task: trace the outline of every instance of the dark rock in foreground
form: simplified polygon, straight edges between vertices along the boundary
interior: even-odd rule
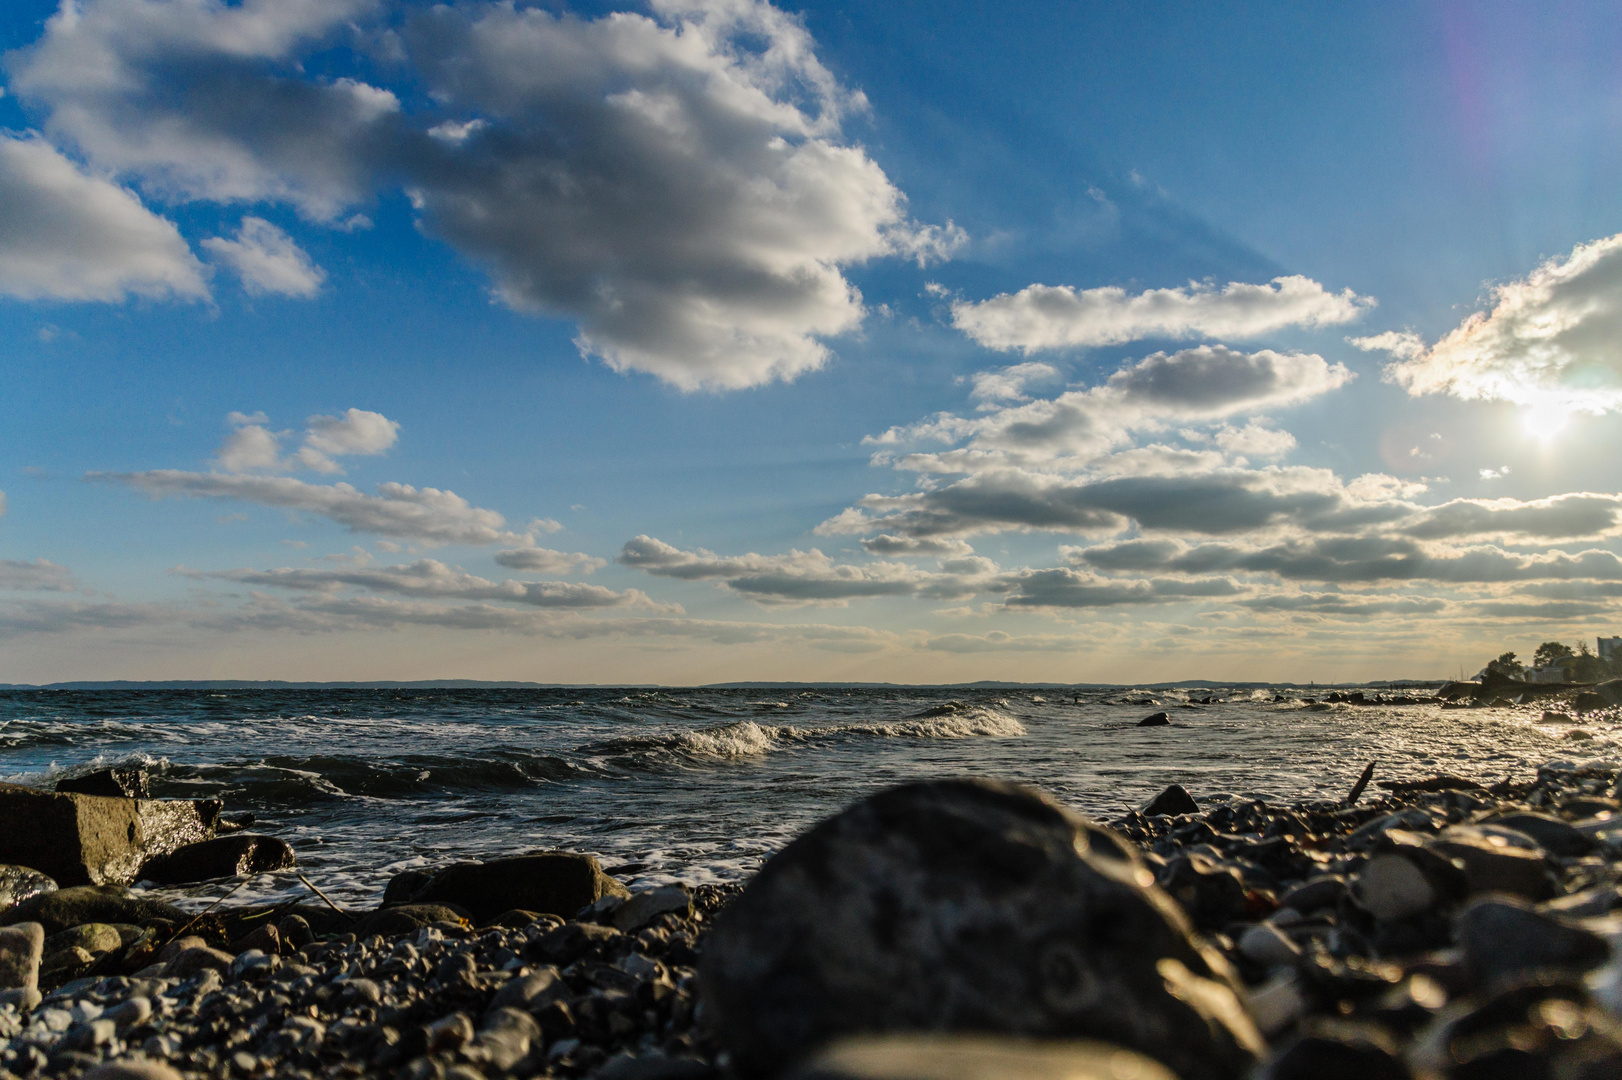
[[[558,851],[475,863],[457,863],[432,873],[413,871],[398,875],[389,883],[384,899],[385,905],[439,903],[459,906],[481,923],[509,910],[518,909],[567,917],[607,896],[628,897],[630,892],[603,871],[594,857]]]
[[[1031,789],[983,781],[935,781],[889,789],[814,827],[769,861],[722,916],[708,939],[701,975],[705,1001],[717,1036],[744,1075],[776,1075],[835,1037],[874,1032],[973,1031],[1106,1040],[1156,1057],[1185,1080],[1237,1080],[1264,1049],[1224,960],[1194,937],[1179,908],[1151,884],[1152,876],[1118,840]]]
[[[58,888],[57,883],[46,875],[25,866],[0,864],[0,914],[17,904],[47,892],[54,891]]]
[[[1182,785],[1173,784],[1164,790],[1144,807],[1142,813],[1147,816],[1177,815],[1199,813],[1199,805]]]
[[[1161,711],[1150,715],[1139,721],[1136,726],[1168,726],[1172,722],[1168,712]]]
[[[828,1047],[792,1074],[794,1080],[1179,1080],[1172,1073],[1153,1060],[1117,1046],[1079,1040],[1037,1040],[975,1035],[906,1034],[848,1039]]]

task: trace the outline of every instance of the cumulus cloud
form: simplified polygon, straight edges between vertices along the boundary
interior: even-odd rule
[[[993,349],[1029,353],[1051,349],[1121,344],[1146,338],[1180,338],[1200,337],[1251,338],[1292,326],[1319,327],[1349,322],[1375,302],[1348,289],[1334,294],[1312,279],[1297,275],[1276,278],[1269,284],[1231,283],[1219,289],[1210,284],[1192,283],[1186,287],[1148,290],[1133,296],[1116,286],[1079,290],[1066,286],[1034,285],[981,302],[957,301],[952,306],[953,324],[980,344]]]
[[[290,202],[311,219],[331,220],[366,194],[399,105],[392,93],[351,79],[313,79],[301,74],[298,63],[307,54],[336,41],[355,20],[381,7],[376,0],[159,0],[88,0],[63,4],[38,41],[5,57],[12,90],[26,103],[48,110],[47,134],[78,149],[100,167],[136,178],[148,191],[165,198],[224,202],[274,200]]]
[[[1025,571],[1014,579],[1011,593],[1004,603],[1010,608],[1091,608],[1163,603],[1179,600],[1231,597],[1241,592],[1239,585],[1230,578],[1189,579],[1173,578],[1155,580],[1111,578],[1068,568]]]
[[[1059,371],[1051,365],[1040,362],[1028,362],[989,371],[980,372],[968,377],[973,385],[970,398],[983,402],[982,408],[993,407],[990,403],[1027,400],[1026,390],[1029,385],[1051,381],[1059,378]]]
[[[839,564],[817,549],[772,556],[759,555],[719,556],[704,549],[684,550],[644,534],[627,541],[616,561],[654,575],[690,581],[712,581],[763,604],[846,604],[850,599],[889,596],[922,596],[944,600],[971,596],[992,584],[998,568],[989,560],[976,556],[960,556],[943,560],[938,571],[927,571],[904,563],[876,562],[864,565]]]
[[[841,268],[886,255],[924,258],[949,252],[959,233],[922,228],[907,220],[904,196],[861,148],[841,139],[841,119],[867,106],[860,94],[843,88],[815,56],[814,43],[798,20],[766,4],[654,0],[651,17],[622,12],[592,21],[539,9],[486,4],[436,8],[413,21],[406,40],[444,107],[476,114],[488,124],[434,140],[412,178],[413,196],[427,227],[491,268],[499,295],[515,308],[576,318],[579,347],[619,369],[648,371],[684,389],[744,387],[820,368],[830,355],[822,339],[856,329],[865,314],[861,297]]]
[[[307,298],[316,296],[326,275],[292,239],[286,232],[262,218],[248,216],[243,218],[235,240],[216,237],[203,240],[201,245],[239,275],[246,291],[251,295],[271,294]]]
[[[201,266],[173,223],[147,210],[135,194],[103,177],[87,174],[36,134],[19,137],[0,134],[0,294],[26,300],[46,299],[118,302],[132,295],[153,298],[205,299],[208,295]]]
[[[862,539],[861,544],[870,554],[893,557],[932,557],[957,558],[973,554],[973,548],[965,541],[954,539],[907,537],[889,534],[883,534]]]
[[[69,591],[78,587],[70,572],[64,567],[41,558],[30,561],[24,560],[0,559],[0,590],[17,591]]]
[[[1232,455],[1271,458],[1281,457],[1297,447],[1297,439],[1290,433],[1252,421],[1242,428],[1222,427],[1213,434],[1213,439],[1223,450]]]
[[[765,3],[653,0],[647,13],[617,12],[594,19],[505,3],[471,2],[422,8],[373,0],[84,0],[63,6],[36,43],[7,55],[12,87],[26,104],[44,111],[50,136],[165,199],[289,203],[310,220],[332,223],[393,183],[405,186],[423,226],[489,270],[498,296],[516,309],[573,319],[579,347],[621,370],[646,371],[686,389],[743,387],[797,376],[827,362],[827,339],[859,327],[866,309],[844,268],[887,255],[924,261],[947,256],[965,240],[961,230],[912,222],[903,194],[841,126],[868,103],[827,71],[801,21]],[[309,296],[320,285],[320,272],[282,236],[250,217],[238,237],[208,243],[255,290]],[[424,93],[410,114],[391,91],[348,77],[311,76],[304,61],[344,44],[377,51]]]
[[[1525,278],[1494,287],[1491,311],[1475,313],[1427,349],[1415,335],[1390,333],[1352,341],[1361,348],[1389,350],[1397,359],[1386,367],[1386,376],[1414,395],[1444,393],[1467,400],[1499,400],[1572,412],[1602,413],[1622,409],[1622,238],[1622,234],[1577,246],[1568,257],[1549,259]]]
[[[155,498],[180,497],[238,500],[288,511],[313,513],[357,533],[369,533],[429,546],[451,544],[529,546],[534,537],[507,530],[504,517],[497,511],[476,507],[451,491],[392,482],[378,484],[378,495],[365,494],[347,483],[313,484],[291,477],[190,472],[177,470],[155,470],[131,473],[93,473],[87,478],[126,485]]]
[[[307,418],[302,447],[289,456],[282,457],[282,442],[291,432],[273,432],[267,427],[268,419],[263,413],[247,414],[232,412],[226,419],[234,427],[215,456],[221,467],[232,472],[269,471],[286,472],[304,469],[330,474],[344,471],[333,458],[350,455],[374,456],[384,453],[396,443],[400,424],[379,413],[352,407],[340,416],[314,415]]]
[[[1185,424],[1215,423],[1235,414],[1255,414],[1303,403],[1346,385],[1354,376],[1342,363],[1331,364],[1316,354],[1280,353],[1269,349],[1247,354],[1217,344],[1152,355],[1123,365],[1101,385],[1064,393],[1056,397],[996,408],[981,417],[965,418],[943,413],[918,424],[894,428],[870,441],[882,446],[936,442],[967,442],[960,450],[883,459],[915,471],[968,472],[1017,464],[1077,468],[1090,464],[1100,456],[1131,442],[1139,434]],[[1267,441],[1267,450],[1276,450],[1288,435],[1262,432],[1252,420],[1249,442]]]
[[[397,566],[336,569],[283,568],[261,571],[246,569],[203,571],[178,568],[175,572],[193,579],[223,580],[261,588],[333,592],[350,586],[372,592],[485,601],[505,601],[542,608],[596,608],[628,606],[669,611],[681,609],[654,604],[641,590],[632,589],[621,592],[595,585],[555,581],[490,581],[433,559],[425,559]]]
[[[537,547],[524,547],[501,550],[495,553],[494,560],[497,564],[510,569],[539,573],[563,574],[576,573],[589,574],[607,565],[606,560],[579,552],[571,553]]]

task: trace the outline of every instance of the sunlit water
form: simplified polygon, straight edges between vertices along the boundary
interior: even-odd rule
[[[1032,783],[1084,812],[1108,820],[1177,781],[1202,798],[1239,795],[1281,800],[1342,796],[1369,759],[1386,778],[1444,771],[1486,781],[1526,775],[1548,760],[1616,761],[1622,731],[1607,723],[1585,723],[1592,740],[1572,742],[1569,726],[1541,724],[1542,709],[1443,710],[1435,706],[1307,706],[1297,700],[1273,702],[1273,691],[1217,691],[1215,703],[1194,705],[1186,692],[853,689],[845,690],[698,690],[0,691],[0,779],[45,787],[65,773],[137,761],[152,767],[157,797],[222,798],[229,812],[253,812],[256,830],[283,837],[297,849],[300,871],[339,902],[374,903],[389,875],[410,867],[551,848],[594,852],[628,884],[739,879],[813,821],[876,788],[914,778],[969,774]],[[281,873],[261,876],[235,895],[240,899],[309,895],[297,876]],[[1139,728],[1136,721],[1163,707],[1173,715],[1172,726]],[[215,883],[188,890],[199,902],[227,888]]]

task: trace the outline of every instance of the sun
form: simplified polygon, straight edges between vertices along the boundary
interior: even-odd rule
[[[1571,410],[1565,402],[1551,400],[1528,404],[1522,415],[1522,425],[1526,432],[1541,441],[1550,441],[1559,435],[1569,424],[1571,417]]]

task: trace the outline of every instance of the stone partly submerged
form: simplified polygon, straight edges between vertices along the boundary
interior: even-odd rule
[[[152,800],[53,792],[0,782],[0,819],[6,826],[0,833],[0,861],[32,868],[64,886],[133,883],[146,859],[213,837],[222,805],[218,801]]]
[[[795,1066],[832,1039],[858,1034],[921,1031],[993,1032],[1036,1037],[1100,1039],[1158,1059],[1184,1080],[1234,1080],[1247,1074],[1264,1048],[1227,962],[1195,936],[1178,906],[1153,885],[1153,876],[1121,840],[1031,789],[986,781],[955,780],[910,784],[879,793],[812,828],[771,859],[720,917],[704,951],[700,979],[710,1021],[741,1075],[770,1077]]]
[[[128,798],[150,798],[149,777],[147,771],[138,767],[115,767],[95,771],[57,781],[54,788],[57,792]]]
[[[229,835],[186,845],[168,853],[147,860],[139,873],[142,878],[160,884],[179,884],[221,877],[231,877],[290,868],[295,862],[294,850],[284,841],[264,835],[237,832]]]
[[[606,897],[629,898],[629,890],[604,872],[593,856],[566,852],[546,852],[476,863],[456,863],[433,872],[409,871],[392,878],[385,892],[384,904],[449,904],[464,909],[480,922],[514,909],[566,917]]]

